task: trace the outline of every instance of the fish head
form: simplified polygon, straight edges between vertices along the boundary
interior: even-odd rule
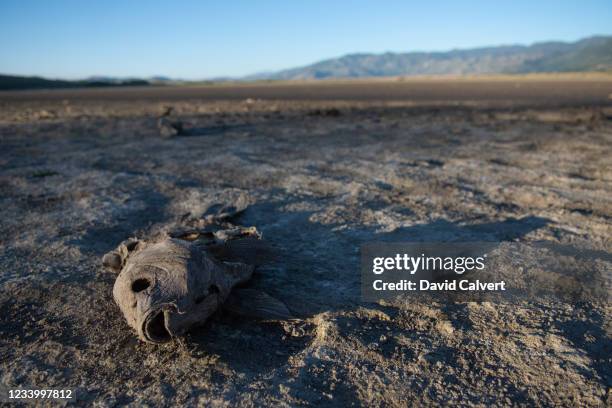
[[[167,238],[156,242],[148,243],[141,241],[128,250],[113,289],[113,295],[129,325],[135,329],[142,340],[152,343],[162,343],[170,341],[172,337],[179,336],[191,327],[203,323],[221,306],[228,296],[233,286],[249,278],[254,267],[240,263],[236,264],[219,262],[204,249],[196,244],[178,239]]]

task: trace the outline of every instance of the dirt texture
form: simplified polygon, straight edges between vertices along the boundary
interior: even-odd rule
[[[612,248],[612,107],[610,81],[597,88],[602,96],[584,102],[547,93],[547,84],[535,86],[514,104],[502,87],[486,90],[496,98],[478,97],[451,103],[434,101],[445,95],[423,100],[331,100],[259,100],[218,100],[190,95],[181,100],[180,89],[167,90],[174,96],[164,99],[163,93],[124,99],[125,90],[107,90],[103,99],[94,92],[52,98],[43,92],[0,96],[0,286],[0,385],[12,388],[76,388],[77,405],[133,406],[388,406],[447,405],[610,406],[612,402],[612,309],[609,303],[524,302],[519,304],[395,302],[365,303],[360,296],[359,246],[370,241],[551,241],[608,254]],[[216,313],[205,325],[170,343],[156,345],[140,342],[125,321],[111,294],[116,275],[101,266],[101,257],[128,237],[146,237],[176,226],[187,217],[202,217],[218,204],[229,203],[244,196],[250,206],[235,221],[244,226],[255,226],[278,253],[274,261],[256,269],[250,286],[283,301],[298,319],[274,323]],[[157,118],[170,106],[187,131],[172,137],[160,136]]]

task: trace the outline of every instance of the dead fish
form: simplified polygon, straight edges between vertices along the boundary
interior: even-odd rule
[[[129,325],[136,330],[140,339],[152,343],[163,343],[184,334],[192,327],[203,324],[215,311],[224,306],[229,311],[251,317],[270,320],[291,319],[291,314],[284,303],[262,292],[252,289],[238,289],[234,287],[245,283],[250,279],[257,265],[266,258],[264,246],[256,229],[231,226],[230,228],[203,229],[176,231],[149,241],[132,238],[123,242],[114,250],[104,256],[103,264],[119,273],[113,288],[113,296]]]
[[[162,137],[167,138],[176,136],[180,135],[184,133],[184,125],[179,119],[173,118],[174,108],[171,106],[165,106],[163,112],[158,118],[157,124],[159,132]]]
[[[161,136],[165,138],[173,137],[180,135],[184,133],[184,126],[182,122],[178,120],[172,120],[167,117],[159,117],[158,120],[157,125]]]

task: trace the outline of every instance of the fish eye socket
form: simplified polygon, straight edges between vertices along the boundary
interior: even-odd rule
[[[150,286],[150,284],[149,280],[144,278],[139,278],[141,279],[138,279],[133,282],[131,287],[133,292],[137,293],[142,291],[146,289]]]

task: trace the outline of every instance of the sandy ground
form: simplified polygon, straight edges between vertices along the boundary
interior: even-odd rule
[[[553,97],[541,83],[514,100],[503,97],[506,85],[454,103],[436,102],[441,96],[400,101],[353,100],[341,97],[294,101],[253,99],[220,101],[189,95],[181,100],[177,89],[130,98],[120,93],[101,100],[97,93],[67,94],[26,93],[0,95],[0,195],[2,215],[0,226],[0,384],[5,387],[77,388],[78,404],[153,406],[179,404],[210,406],[374,406],[459,405],[610,406],[612,399],[611,306],[607,303],[526,302],[521,304],[396,302],[366,303],[360,299],[359,245],[370,241],[505,240],[548,240],[610,253],[612,246],[612,117],[609,82],[581,87],[588,100]],[[216,203],[228,202],[243,194],[252,203],[238,222],[258,227],[279,252],[279,260],[259,269],[251,285],[284,300],[300,320],[267,324],[220,313],[187,337],[162,346],[140,343],[124,321],[110,294],[115,276],[101,267],[100,257],[128,236],[146,236],[178,224],[186,214],[199,215]],[[157,134],[156,117],[166,104],[175,106],[177,116],[191,125],[191,134],[165,140]]]

